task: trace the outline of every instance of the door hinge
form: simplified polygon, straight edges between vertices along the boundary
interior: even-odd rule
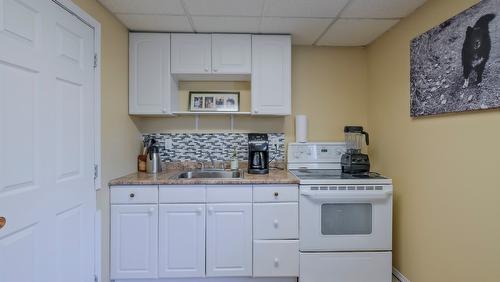
[[[98,171],[99,173],[98,167],[99,169],[98,165],[94,165],[94,179],[95,181],[98,177]]]
[[[98,61],[98,57],[97,54],[94,54],[94,68],[97,68]]]

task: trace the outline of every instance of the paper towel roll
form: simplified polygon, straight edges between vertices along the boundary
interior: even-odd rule
[[[307,116],[303,115],[297,115],[296,117],[295,124],[296,142],[300,143],[304,143],[307,142]]]

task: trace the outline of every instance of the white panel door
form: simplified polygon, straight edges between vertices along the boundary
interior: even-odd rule
[[[291,37],[287,35],[252,35],[252,79],[251,83],[252,93],[252,114],[257,115],[291,115]]]
[[[129,40],[129,62],[130,66],[129,73],[129,114],[171,114],[171,110],[170,99],[171,95],[170,62],[170,34],[158,33],[130,33]]]
[[[212,72],[222,74],[251,74],[251,34],[212,34]]]
[[[111,210],[111,268],[110,273],[112,279],[149,278],[157,278],[158,238],[158,209],[156,204],[140,205],[126,205],[112,205]]]
[[[95,212],[95,195],[93,174],[94,154],[94,91],[94,30],[85,24],[52,1],[28,0],[0,0],[0,217],[6,218],[6,224],[0,231],[0,280],[22,282],[70,281],[83,282],[93,281],[93,219]]]
[[[171,39],[171,70],[173,74],[203,74],[212,72],[211,65],[212,65],[211,54],[211,34],[172,34]]]
[[[205,204],[167,204],[165,205],[160,205],[159,226],[159,277],[164,278],[195,277],[205,277]]]
[[[206,272],[208,277],[233,276],[252,276],[252,207],[250,203],[241,203],[236,204],[208,204],[207,207],[207,268]]]

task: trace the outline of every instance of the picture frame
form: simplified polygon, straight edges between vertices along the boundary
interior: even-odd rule
[[[240,109],[240,92],[226,92],[194,91],[189,91],[189,103],[188,107],[189,111],[194,112],[238,112]]]

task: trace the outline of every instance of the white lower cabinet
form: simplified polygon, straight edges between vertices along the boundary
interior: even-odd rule
[[[201,277],[205,277],[205,204],[161,204],[159,212],[159,278]]]
[[[207,204],[207,248],[206,263],[207,267],[206,272],[207,276],[211,277],[234,276],[232,277],[245,276],[252,276],[252,203],[231,203],[229,204]]]
[[[143,205],[129,204],[127,205],[111,205],[111,212],[111,279],[153,278],[157,278],[158,237],[158,204],[145,204]]]
[[[110,199],[111,203],[111,278],[113,282],[176,282],[180,281],[201,282],[296,282],[299,272],[297,185],[160,185],[129,185],[111,187]]]
[[[254,266],[253,275],[255,277],[297,277],[299,274],[299,247],[298,240],[255,240],[254,245],[253,262]]]

